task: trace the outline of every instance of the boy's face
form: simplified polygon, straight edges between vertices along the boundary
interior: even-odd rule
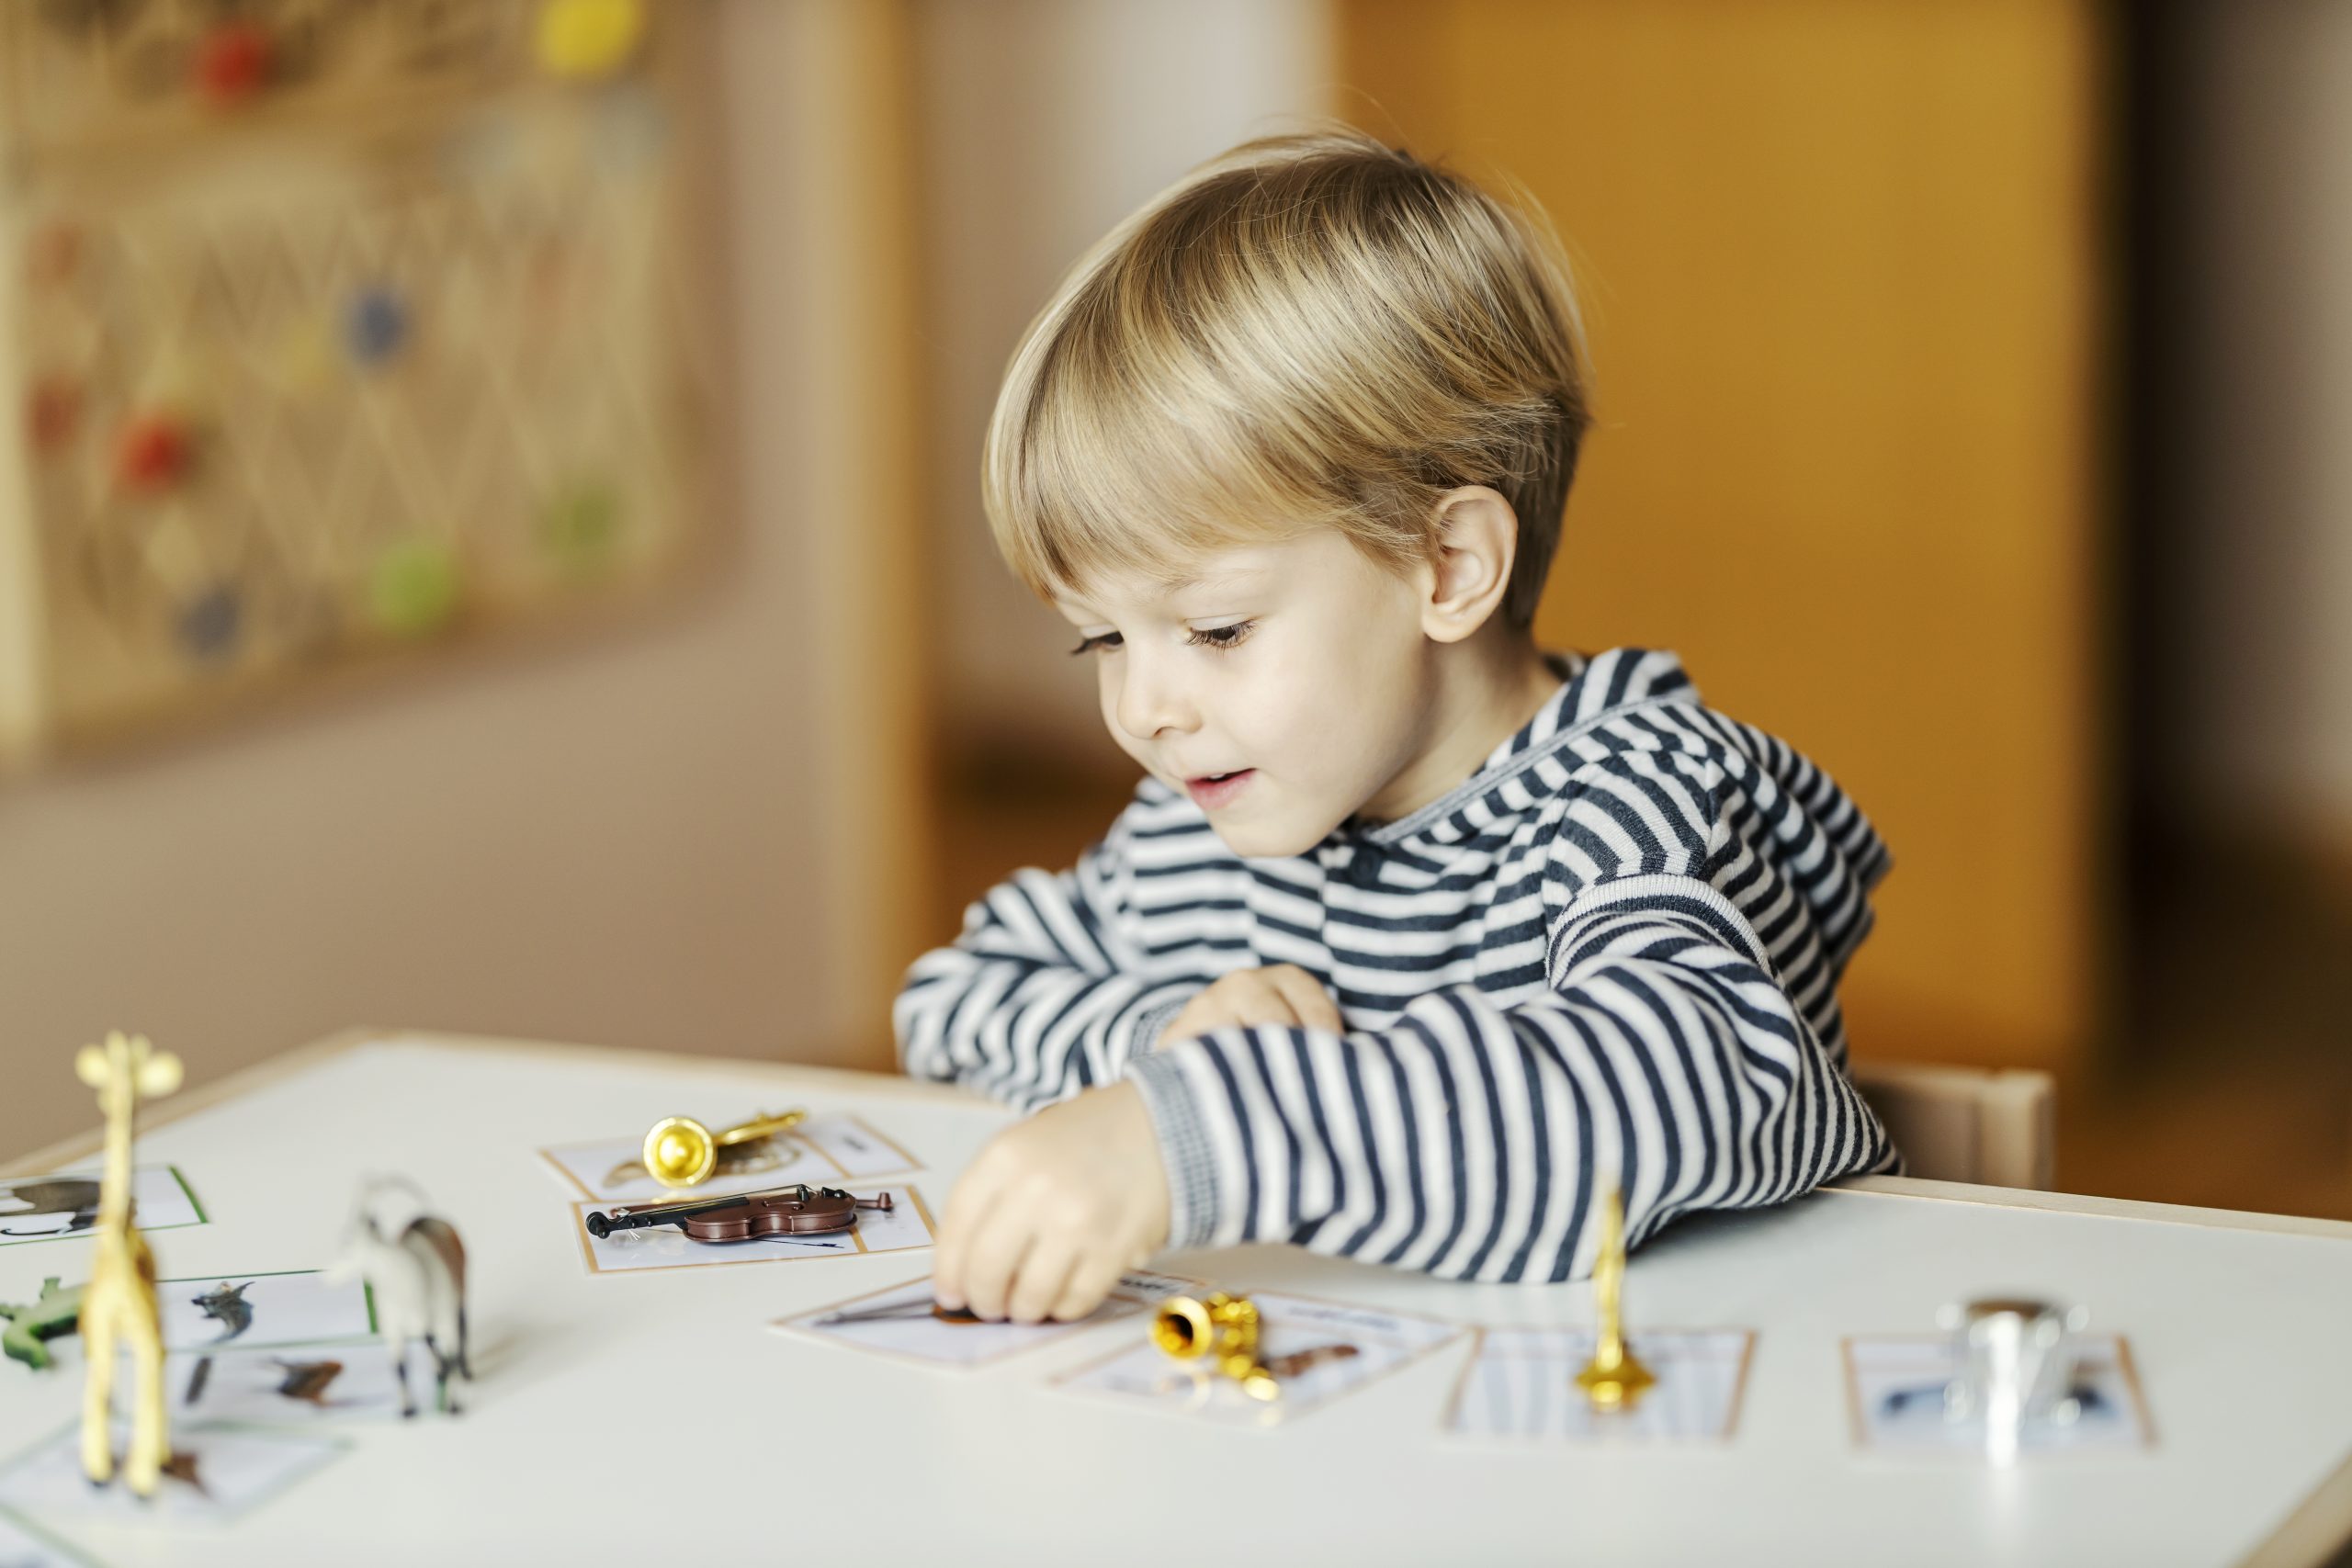
[[[1224,842],[1239,856],[1281,857],[1306,852],[1354,813],[1385,819],[1419,802],[1390,800],[1396,784],[1428,746],[1434,684],[1419,611],[1423,584],[1382,569],[1339,533],[1322,528],[1284,542],[1218,551],[1195,568],[1192,581],[1172,590],[1143,576],[1095,578],[1056,600],[1097,663],[1102,713],[1114,739],[1150,773],[1195,799]]]

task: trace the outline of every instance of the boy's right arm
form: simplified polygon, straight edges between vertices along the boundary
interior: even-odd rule
[[[1121,1077],[1130,1057],[1148,1053],[1164,1028],[1206,984],[1206,976],[1150,972],[1127,933],[1127,841],[1124,817],[1072,871],[1054,874],[1025,869],[991,890],[967,911],[964,931],[953,945],[927,953],[912,965],[892,1010],[902,1066],[910,1076],[970,1085],[1025,1112]]]

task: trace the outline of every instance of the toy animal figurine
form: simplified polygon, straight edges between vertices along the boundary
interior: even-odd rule
[[[38,1302],[25,1307],[0,1303],[0,1317],[8,1320],[5,1332],[0,1332],[0,1351],[35,1370],[47,1370],[55,1364],[44,1342],[74,1331],[78,1321],[84,1288],[61,1289],[61,1279],[51,1276],[44,1280]]]
[[[422,1212],[423,1199],[411,1183],[397,1179],[369,1181],[363,1188],[343,1256],[330,1275],[345,1278],[357,1273],[372,1289],[384,1338],[392,1351],[406,1417],[418,1414],[406,1374],[407,1350],[421,1339],[435,1359],[436,1390],[441,1407],[451,1416],[461,1412],[449,1381],[453,1371],[470,1383],[472,1376],[468,1354],[464,1249],[456,1230],[445,1221]],[[379,1195],[402,1189],[416,1200],[419,1213],[390,1236],[378,1216],[376,1203]]]
[[[153,1495],[171,1457],[163,1376],[164,1354],[153,1255],[133,1224],[131,1154],[137,1101],[169,1095],[182,1084],[182,1064],[170,1053],[154,1051],[145,1038],[114,1032],[102,1045],[85,1045],[74,1061],[79,1079],[96,1090],[107,1124],[92,1274],[83,1292],[79,1327],[86,1356],[81,1453],[85,1474],[92,1483],[105,1484],[115,1473],[109,1419],[118,1344],[128,1346],[133,1359],[130,1441],[121,1461],[125,1483],[139,1496]]]
[[[0,1212],[0,1220],[28,1214],[67,1213],[69,1222],[62,1228],[25,1229],[0,1226],[0,1236],[40,1236],[75,1234],[89,1229],[97,1218],[101,1191],[100,1182],[80,1178],[46,1178],[0,1184],[0,1199],[14,1206]]]

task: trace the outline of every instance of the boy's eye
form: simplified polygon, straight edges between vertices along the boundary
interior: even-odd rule
[[[1193,630],[1188,637],[1189,645],[1228,650],[1240,645],[1254,628],[1255,621],[1246,621],[1225,626]]]
[[[1122,635],[1115,631],[1085,637],[1070,651],[1073,656],[1112,651],[1122,646]]]

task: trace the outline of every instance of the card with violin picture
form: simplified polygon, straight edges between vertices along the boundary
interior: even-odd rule
[[[1074,1321],[1025,1324],[979,1319],[967,1311],[950,1312],[934,1306],[929,1276],[775,1322],[772,1328],[951,1370],[967,1370],[1079,1334],[1101,1324],[1152,1309],[1164,1298],[1202,1289],[1199,1280],[1136,1270],[1122,1276],[1107,1300],[1090,1315]]]
[[[708,1142],[709,1169],[685,1188],[673,1188],[659,1180],[644,1162],[648,1135],[613,1138],[542,1149],[542,1157],[582,1196],[601,1203],[656,1202],[669,1197],[714,1196],[801,1182],[820,1183],[871,1179],[915,1171],[920,1164],[906,1151],[861,1119],[841,1112],[757,1119],[736,1129],[708,1130],[684,1118],[672,1118],[658,1126],[700,1129]],[[733,1136],[737,1132],[778,1123],[777,1130],[762,1135]]]
[[[906,1183],[857,1183],[845,1188],[797,1184],[756,1191],[636,1205],[571,1204],[573,1222],[585,1264],[591,1273],[603,1274],[836,1257],[916,1249],[933,1246],[934,1224],[920,1190]]]

